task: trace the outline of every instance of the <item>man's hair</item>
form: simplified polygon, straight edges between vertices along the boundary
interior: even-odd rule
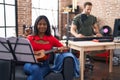
[[[92,3],[90,2],[85,2],[84,5],[85,8],[86,6],[87,5],[92,6]]]

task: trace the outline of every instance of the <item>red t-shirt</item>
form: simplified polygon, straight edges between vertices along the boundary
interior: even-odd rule
[[[49,36],[45,36],[47,35],[43,36],[43,38],[40,38],[40,37],[36,35],[37,36],[31,36],[33,35],[27,37],[29,40],[32,46],[34,51],[38,51],[44,49],[42,50],[48,51],[46,50],[50,50],[54,47],[62,47],[63,46],[59,41],[59,40],[52,36],[53,35]],[[46,55],[43,59],[44,60],[45,59],[46,60],[49,56],[50,55]],[[43,42],[42,43],[42,41],[43,41]]]

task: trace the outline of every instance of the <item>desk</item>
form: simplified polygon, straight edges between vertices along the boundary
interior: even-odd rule
[[[80,67],[81,73],[80,71],[81,77],[81,79],[79,80],[84,80],[84,69],[85,65],[84,67],[85,62],[84,57],[85,59],[85,53],[83,52],[88,51],[103,50],[110,50],[110,59],[109,68],[109,72],[112,72],[112,63],[113,65],[112,61],[113,53],[113,49],[120,48],[120,43],[108,42],[100,42],[86,41],[69,41],[68,44],[69,47],[76,50],[80,51],[80,55],[79,59],[80,63]],[[63,41],[62,43],[64,43]]]

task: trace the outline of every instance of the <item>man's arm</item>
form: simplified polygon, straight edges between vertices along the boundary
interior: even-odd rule
[[[79,34],[76,32],[77,28],[77,26],[72,23],[71,26],[70,31],[72,35],[78,38],[85,37],[83,36],[85,35]]]
[[[94,25],[94,31],[97,37],[101,37],[103,35],[99,32],[99,28],[96,22]]]

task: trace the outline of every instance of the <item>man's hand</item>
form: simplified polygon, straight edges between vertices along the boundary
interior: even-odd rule
[[[77,34],[75,37],[77,38],[81,38],[85,37],[85,36],[81,34]]]
[[[102,34],[98,33],[97,32],[96,37],[102,37]]]

